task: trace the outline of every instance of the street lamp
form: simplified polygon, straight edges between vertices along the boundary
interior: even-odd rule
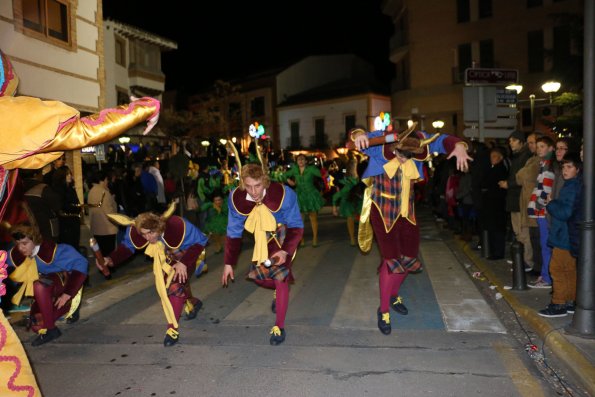
[[[434,128],[438,133],[443,128],[445,123],[444,122],[443,120],[436,120],[432,122],[433,129]]]
[[[220,138],[222,139],[219,139],[219,141],[222,145],[226,145],[227,141],[228,140],[224,138]]]
[[[541,86],[542,90],[546,93],[549,94],[549,101],[551,105],[552,101],[553,94],[557,92],[560,88],[561,87],[561,83],[554,81],[548,81]]]
[[[505,87],[506,90],[512,90],[516,91],[517,95],[519,95],[522,91],[524,86],[516,84],[512,84],[510,85]]]
[[[119,138],[118,139],[121,144],[126,144],[130,142],[130,137],[124,136],[122,136]]]
[[[210,143],[208,140],[203,140],[202,142],[201,140],[201,145],[206,148],[207,147],[211,144]]]

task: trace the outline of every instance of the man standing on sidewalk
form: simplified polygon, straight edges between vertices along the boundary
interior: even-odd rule
[[[510,214],[511,225],[517,241],[523,244],[525,248],[524,253],[524,258],[525,266],[529,268],[532,263],[532,254],[530,249],[531,243],[528,227],[522,228],[520,201],[522,186],[517,183],[516,176],[517,172],[526,164],[527,160],[531,157],[531,153],[527,147],[524,133],[515,129],[510,135],[508,140],[512,153],[508,179],[499,182],[500,188],[507,189],[506,200],[506,209]]]

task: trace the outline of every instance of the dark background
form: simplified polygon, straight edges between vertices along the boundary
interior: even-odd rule
[[[162,69],[166,76],[166,90],[177,89],[187,93],[211,86],[216,79],[230,80],[243,77],[253,73],[290,65],[310,55],[353,53],[372,63],[376,69],[377,78],[388,85],[394,74],[394,67],[389,60],[389,40],[393,32],[391,18],[381,13],[381,0],[328,1],[324,0],[280,1],[272,3],[254,0],[233,2],[196,0],[161,2],[142,0],[103,0],[104,17],[117,20],[177,42],[179,49],[162,54]]]

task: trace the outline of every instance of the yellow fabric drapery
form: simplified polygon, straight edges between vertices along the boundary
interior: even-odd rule
[[[22,283],[18,290],[12,298],[11,302],[16,305],[19,305],[24,295],[25,296],[34,296],[33,286],[34,282],[39,279],[39,274],[37,269],[37,265],[34,258],[27,257],[20,266],[17,267],[9,276],[11,280],[18,283]]]
[[[175,274],[174,268],[167,263],[164,242],[158,241],[155,243],[149,244],[145,250],[145,254],[153,258],[153,271],[155,278],[156,289],[160,298],[163,309],[168,323],[173,325],[177,330],[178,326],[178,323],[171,304],[167,295],[167,289],[171,283]],[[167,274],[167,281],[165,281],[163,273]]]
[[[366,186],[363,196],[363,201],[358,228],[358,244],[362,252],[369,252],[371,248],[373,239],[373,230],[369,219],[372,203],[371,195],[373,187],[373,178],[369,177],[361,180]]]
[[[10,360],[0,360],[0,395],[8,397],[12,396],[17,397],[29,396],[32,397],[40,397],[42,396],[37,383],[25,351],[16,334],[2,312],[0,310],[0,332],[6,335],[3,344],[0,339],[0,356],[13,358]]]
[[[383,168],[391,180],[396,174],[400,167],[402,171],[400,207],[400,215],[408,219],[409,201],[410,195],[411,181],[419,179],[420,175],[418,170],[413,160],[408,158],[405,162],[401,163],[397,157],[384,164]]]
[[[255,241],[255,245],[252,258],[252,261],[255,261],[259,264],[263,263],[268,257],[268,250],[266,232],[274,232],[276,229],[276,221],[270,210],[263,203],[257,203],[248,216],[245,223],[245,229],[254,235]]]

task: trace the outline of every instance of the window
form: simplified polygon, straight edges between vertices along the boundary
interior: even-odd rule
[[[562,70],[566,68],[571,55],[571,42],[570,29],[567,25],[565,26],[558,26],[554,27],[553,32],[553,68],[556,70]]]
[[[115,60],[116,64],[126,67],[126,45],[125,40],[119,37],[115,37]]]
[[[292,121],[294,122],[290,122],[290,134],[291,132],[290,140],[290,144],[289,146],[293,148],[297,148],[301,147],[300,136],[300,126],[299,121]]]
[[[241,121],[242,110],[240,102],[230,102],[229,105],[228,112],[228,116],[230,121]]]
[[[494,60],[494,49],[493,40],[489,39],[487,40],[481,40],[479,44],[480,58],[480,66],[483,68],[493,68],[495,63]]]
[[[527,0],[527,8],[529,8],[538,7],[543,5],[543,0]]]
[[[251,117],[255,118],[256,117],[261,117],[265,115],[265,99],[262,95],[261,97],[257,97],[251,100]]]
[[[345,124],[345,132],[347,132],[351,129],[355,127],[356,120],[356,116],[354,115],[346,115],[344,120]]]
[[[317,148],[323,148],[327,146],[326,140],[325,129],[325,122],[324,118],[318,118],[320,119],[315,119],[315,129],[314,146]]]
[[[528,41],[527,39],[528,47],[527,49],[528,53],[528,70],[530,73],[535,72],[544,72],[544,42],[543,31],[539,30],[540,31],[532,31],[528,32]]]
[[[466,69],[472,67],[472,51],[470,42],[465,44],[458,45],[458,61],[459,69],[462,73]]]
[[[130,102],[130,97],[128,93],[123,89],[117,89],[117,103],[118,105],[127,104]]]
[[[490,0],[479,0],[479,18],[487,18],[492,16],[492,1]]]
[[[457,22],[460,23],[468,22],[470,19],[470,0],[457,0]]]
[[[66,0],[17,0],[15,3],[15,15],[19,15],[19,10],[22,17],[22,24],[24,31],[64,43],[70,44],[70,15],[69,2]]]

